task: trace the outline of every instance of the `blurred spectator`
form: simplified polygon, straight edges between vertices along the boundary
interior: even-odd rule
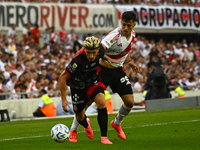
[[[74,41],[76,40],[76,36],[74,28],[73,30],[72,28],[69,34],[68,34],[67,38],[66,42],[67,40],[67,45],[70,46],[70,50],[74,49],[73,48]]]
[[[9,29],[8,33],[8,37],[14,36],[12,37],[16,36],[16,30],[15,32],[16,25],[14,23],[10,29]]]
[[[46,90],[49,97],[54,97],[55,96],[54,91],[54,83],[51,81],[49,81],[48,86],[44,89]]]
[[[23,30],[22,29],[23,38],[25,45],[27,45],[25,44],[31,40],[31,25],[28,23],[24,25]]]
[[[37,80],[35,85],[33,87],[33,92],[34,92],[32,96],[34,97],[32,98],[38,98],[39,94],[39,91],[43,89],[44,88],[41,83],[40,80]]]
[[[12,92],[12,91],[14,88],[15,84],[17,80],[17,75],[14,73],[12,73],[10,77],[10,80],[6,83],[5,88],[8,92]]]
[[[4,70],[3,74],[6,80],[10,78],[11,70],[11,68],[9,64],[5,64],[4,69],[5,67],[5,72]]]
[[[16,74],[17,76],[17,81],[22,74],[23,74],[23,70],[21,64],[17,64],[16,67],[12,72]]]
[[[7,91],[5,88],[5,78],[1,73],[0,75],[0,94],[8,92]],[[0,100],[2,100],[6,99],[6,96],[4,95],[0,95]]]
[[[50,38],[50,42],[54,44],[56,44],[58,41],[58,37],[56,32],[55,34],[55,27],[53,27],[55,26],[51,27]]]
[[[35,43],[39,43],[39,38],[41,37],[39,28],[38,24],[35,24],[35,27],[31,30],[31,34],[33,39]]]
[[[33,112],[33,116],[36,117],[55,117],[56,115],[56,108],[54,103],[52,99],[47,95],[47,91],[43,89],[43,91],[42,89],[39,93],[40,101],[38,105],[38,108]]]
[[[27,92],[26,94],[27,88],[26,86],[22,84],[21,87],[21,92],[23,92],[21,95],[21,99],[28,99],[29,98]]]
[[[144,84],[143,76],[140,75],[138,78],[138,79],[137,83],[136,81],[133,87],[133,91],[137,93],[142,93],[143,92],[143,88]]]
[[[76,54],[82,47],[83,42],[80,40],[78,35],[75,36],[76,38],[73,45],[73,53]]]
[[[174,89],[175,93],[175,98],[181,98],[185,97],[185,95],[184,91],[180,86],[178,82],[175,82],[171,85],[173,85],[175,90]]]
[[[174,50],[171,44],[172,43],[168,43],[167,42],[166,47],[164,51],[164,53],[167,55],[165,55],[168,60],[171,61],[174,57]]]
[[[63,49],[64,51],[66,47],[67,33],[64,26],[62,26],[61,28],[61,32],[60,30],[58,34],[59,38],[59,44],[62,45],[63,45]]]
[[[14,86],[14,90],[13,88],[12,93],[9,97],[9,99],[16,100],[21,99],[21,94],[18,93],[21,92],[21,84],[17,84]]]
[[[47,28],[45,29],[44,40],[44,47],[45,47],[49,44],[50,40],[50,38],[51,28]]]
[[[12,52],[9,46],[9,43],[7,41],[4,46],[5,53],[11,54],[10,53]]]

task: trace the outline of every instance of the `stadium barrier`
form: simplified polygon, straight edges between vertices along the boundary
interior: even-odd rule
[[[33,114],[32,114],[38,107],[38,106],[40,99],[38,98],[34,98],[30,99],[12,100],[1,100],[0,103],[0,109],[7,109],[10,115],[12,115],[14,114],[16,118],[20,118],[33,117]],[[184,105],[184,107],[187,107],[200,105],[200,97],[196,97],[200,95],[199,92],[200,91],[185,91],[186,98],[164,99],[166,100],[151,100],[147,102],[147,110],[153,109],[160,109],[164,107],[165,105],[169,108],[173,106],[179,106],[183,107],[183,104],[182,104],[185,100],[185,104],[189,104],[188,105]],[[119,109],[122,103],[122,101],[118,94],[113,94],[111,95],[112,99],[113,108],[115,111]],[[134,96],[135,102],[141,102],[142,98],[142,93],[135,93]],[[60,101],[61,100],[60,97],[53,97],[52,99],[54,102],[56,106]],[[67,96],[67,100],[71,100],[71,96]],[[195,98],[189,98],[192,96],[196,96],[195,100],[193,99]],[[171,92],[172,96],[173,98],[174,96],[174,92]],[[150,105],[154,105],[156,106],[154,107],[150,107]],[[169,105],[168,103],[172,103],[173,105]],[[155,105],[155,104],[155,102],[158,102],[158,104]],[[194,102],[194,100],[195,101],[195,105]]]
[[[151,110],[168,109],[178,108],[191,107],[195,107],[200,106],[200,96],[195,96],[191,97],[179,98],[165,99],[149,100],[148,99],[145,103],[146,105],[145,109],[148,111]]]

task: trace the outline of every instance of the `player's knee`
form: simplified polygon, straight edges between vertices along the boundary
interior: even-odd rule
[[[134,100],[131,100],[124,102],[127,107],[132,108],[134,105]]]
[[[97,106],[97,107],[101,109],[106,107],[105,101],[105,97],[104,94],[100,93],[95,97],[95,102]]]
[[[96,103],[98,108],[101,109],[106,107],[105,100],[101,100]]]
[[[76,118],[78,121],[82,121],[85,117],[85,114],[79,113],[76,114]]]

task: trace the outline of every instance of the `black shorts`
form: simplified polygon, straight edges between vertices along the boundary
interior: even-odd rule
[[[123,67],[115,68],[117,69],[112,69],[106,68],[100,65],[99,70],[98,68],[99,72],[99,75],[101,79],[101,81],[106,87],[109,86],[110,86],[112,90],[114,93],[118,93],[121,96],[129,94],[133,94],[133,93],[130,82],[127,76],[126,75],[126,74]]]
[[[104,93],[104,91],[106,88],[103,83],[99,82],[96,83],[89,87],[84,89],[76,89],[72,88],[70,89],[74,112],[77,113],[81,112],[85,107],[86,105],[89,101],[89,99],[90,99],[94,100],[97,94],[102,93]]]

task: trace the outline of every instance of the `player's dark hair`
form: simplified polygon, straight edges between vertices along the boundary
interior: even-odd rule
[[[122,20],[126,21],[133,20],[133,22],[135,22],[137,17],[135,12],[133,11],[127,11],[123,13],[122,16]]]

